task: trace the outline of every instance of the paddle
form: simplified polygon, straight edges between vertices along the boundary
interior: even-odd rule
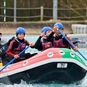
[[[79,40],[73,40],[73,42],[77,42],[77,43],[81,41]],[[87,44],[87,42],[84,42],[83,40],[82,44]]]
[[[74,49],[75,47],[66,37],[58,28],[58,31],[68,42]],[[87,58],[78,50],[77,52],[86,60],[87,60]]]
[[[4,70],[8,65],[14,62],[15,59],[16,61],[16,58],[14,58],[4,66],[0,71],[0,72]],[[25,49],[26,51],[29,47],[30,46],[27,47],[22,51],[18,54],[20,56],[24,51],[25,53]]]

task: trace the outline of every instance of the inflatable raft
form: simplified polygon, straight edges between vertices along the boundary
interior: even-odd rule
[[[10,84],[19,83],[22,81],[20,80],[26,81],[28,83],[62,83],[66,84],[73,83],[78,83],[82,82],[82,81],[86,75],[87,69],[87,67],[83,59],[76,54],[74,54],[76,53],[70,50],[71,49],[61,48],[50,48],[46,50],[42,52],[41,52],[34,56],[28,59],[12,64],[11,64],[5,69],[1,72],[0,73],[0,83]]]

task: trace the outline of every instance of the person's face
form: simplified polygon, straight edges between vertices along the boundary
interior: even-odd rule
[[[58,31],[56,34],[56,36],[60,36],[61,35]],[[61,32],[63,32],[63,29],[60,29]]]
[[[47,31],[46,32],[47,37],[52,31],[53,30],[49,30]]]
[[[22,33],[20,33],[21,34],[17,34],[19,35],[17,36],[19,40],[20,38],[20,40],[24,39],[24,36],[26,36]]]

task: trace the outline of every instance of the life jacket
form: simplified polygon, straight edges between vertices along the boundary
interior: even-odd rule
[[[43,51],[44,50],[50,48],[52,48],[52,43],[50,42],[42,42]]]
[[[26,45],[26,41],[25,39],[24,43],[20,43],[17,39],[15,39],[11,41],[16,42],[17,40],[18,44],[18,47],[13,49],[12,52],[14,54],[18,54],[23,50],[25,49]],[[24,53],[25,53],[25,52],[24,51]]]
[[[0,67],[4,66],[3,65],[1,57],[0,60]]]
[[[57,48],[55,47],[60,48],[69,48],[69,46],[64,44],[63,43],[63,38],[59,39],[60,40],[55,40],[55,37],[53,40],[53,47]]]
[[[8,43],[7,41],[7,46],[9,46],[11,41],[15,39],[15,37],[11,37],[13,38],[9,39]]]

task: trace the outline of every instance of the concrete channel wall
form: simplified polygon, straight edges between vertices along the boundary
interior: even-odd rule
[[[64,29],[65,27],[64,32],[64,33],[68,34],[72,34],[73,32],[71,28],[71,25],[74,24],[87,24],[87,22],[83,21],[85,22],[79,22],[65,21],[54,21],[56,22],[52,21],[45,21],[43,22],[16,22],[18,23],[10,22],[8,23],[7,21],[6,23],[2,22],[0,24],[0,32],[2,32],[4,34],[15,34],[15,31],[17,27],[24,27],[26,29],[26,33],[32,35],[30,34],[35,35],[39,35],[41,33],[41,29],[46,26],[51,26],[49,27],[53,28],[54,23],[59,22],[63,23],[64,25]]]

